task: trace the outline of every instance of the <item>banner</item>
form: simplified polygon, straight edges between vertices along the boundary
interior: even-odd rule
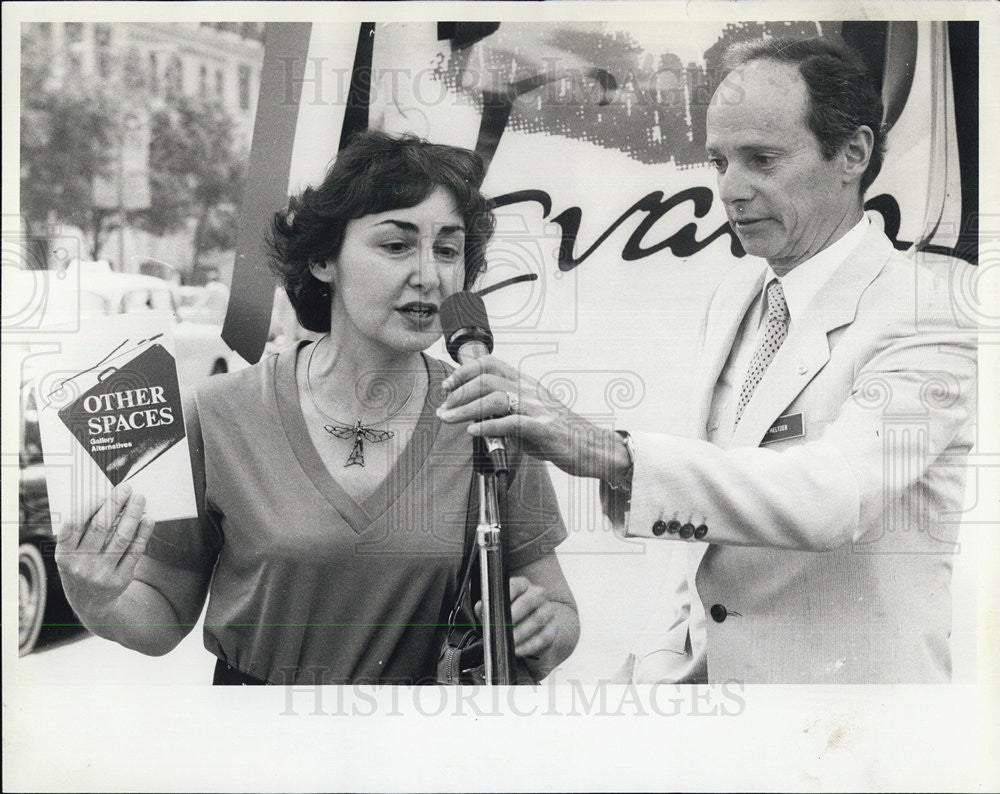
[[[647,23],[425,22],[418,23],[270,24],[247,195],[256,198],[244,210],[226,341],[251,361],[263,350],[272,288],[260,232],[289,194],[319,180],[350,132],[369,127],[477,149],[491,165],[485,187],[496,199],[502,223],[491,253],[491,277],[534,268],[545,278],[537,290],[554,291],[557,305],[572,289],[554,289],[553,278],[584,266],[588,285],[600,286],[603,308],[644,306],[613,295],[625,286],[618,268],[629,262],[633,284],[651,262],[660,262],[649,286],[671,288],[678,275],[697,272],[699,285],[716,278],[743,255],[715,193],[715,177],[703,154],[707,105],[723,74],[723,55],[729,44],[763,36],[809,37],[835,34],[858,46],[884,88],[889,151],[881,174],[869,190],[866,207],[902,251],[918,247],[946,254],[955,249],[963,211],[946,23],[924,22]],[[516,313],[510,317],[512,331],[524,327]]]

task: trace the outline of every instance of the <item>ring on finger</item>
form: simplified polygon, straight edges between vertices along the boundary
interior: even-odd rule
[[[508,403],[508,415],[513,415],[519,413],[519,401],[516,395],[510,392],[506,392]]]

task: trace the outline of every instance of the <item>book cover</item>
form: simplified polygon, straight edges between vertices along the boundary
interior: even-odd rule
[[[146,513],[156,521],[196,516],[194,489],[169,315],[144,315],[95,318],[64,334],[57,334],[58,352],[43,357],[44,365],[34,381],[53,527],[88,516],[113,487],[126,482],[146,497]]]

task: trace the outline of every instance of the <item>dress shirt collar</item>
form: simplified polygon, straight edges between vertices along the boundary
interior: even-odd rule
[[[839,239],[810,258],[802,262],[780,279],[792,323],[801,318],[813,298],[838,268],[858,246],[870,223],[867,215],[863,215],[861,220]],[[766,288],[772,279],[779,278],[768,263],[766,270],[762,299],[762,305],[766,311]]]

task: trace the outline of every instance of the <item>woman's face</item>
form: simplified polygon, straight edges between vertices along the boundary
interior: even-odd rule
[[[438,186],[424,201],[415,206],[365,216],[348,222],[339,255],[332,262],[312,266],[315,277],[332,284],[334,295],[331,316],[331,330],[340,339],[350,343],[351,335],[359,342],[370,342],[393,353],[421,351],[433,344],[441,334],[438,312],[444,298],[463,288],[465,237],[464,224],[451,193]]]

